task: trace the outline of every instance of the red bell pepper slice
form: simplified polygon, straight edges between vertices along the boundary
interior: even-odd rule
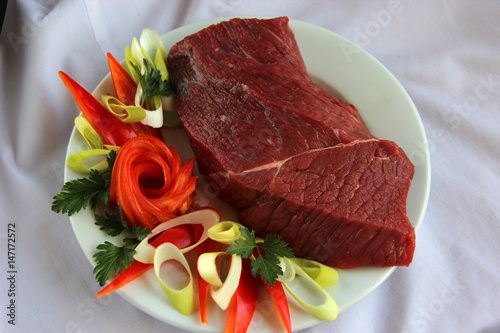
[[[202,278],[199,273],[197,273],[198,291],[199,306],[200,314],[200,318],[202,323],[208,323],[207,314],[207,302],[209,291],[210,285]],[[205,241],[196,247],[196,254],[197,258],[204,253],[215,252],[219,249],[219,243],[209,238],[208,237]]]
[[[130,74],[128,73],[112,55],[111,53],[107,53],[108,62],[111,76],[115,90],[116,96],[121,102],[127,105],[135,105],[135,97],[137,86]],[[128,124],[137,135],[147,135],[155,137],[159,139],[163,139],[161,129],[145,125],[139,122]]]
[[[151,243],[155,248],[164,243],[169,242],[181,249],[188,247],[195,243],[195,238],[193,228],[191,225],[180,225],[169,229],[168,229],[153,240]],[[147,264],[134,260],[131,265],[115,277],[108,285],[94,296],[98,298],[109,294],[124,286],[153,267],[153,264]]]
[[[92,95],[66,74],[60,70],[59,74],[63,82],[70,92],[85,117],[107,145],[121,146],[131,139],[137,136],[135,132],[126,124],[117,118],[111,113]]]
[[[259,278],[253,276],[251,272],[250,261],[251,260],[243,258],[242,261],[242,270],[239,283],[235,293],[232,297],[226,312],[227,312],[227,316],[225,328],[225,333],[243,333],[247,331],[254,314],[256,308],[258,295],[257,291],[260,284]]]
[[[291,321],[288,303],[287,298],[282,285],[280,281],[275,281],[274,285],[271,287],[261,278],[262,285],[263,284],[271,296],[275,304],[279,314],[284,327],[288,333],[292,333],[291,325]]]

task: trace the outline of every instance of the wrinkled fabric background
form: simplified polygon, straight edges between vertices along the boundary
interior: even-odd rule
[[[499,190],[500,138],[500,2],[488,1],[269,1],[217,0],[177,1],[16,1],[10,0],[0,39],[1,74],[0,181],[0,332],[184,332],[142,312],[116,294],[97,301],[93,296],[99,289],[94,279],[91,266],[78,245],[67,216],[53,213],[50,209],[52,198],[62,187],[65,153],[77,107],[56,73],[61,69],[85,87],[95,87],[108,71],[105,53],[121,55],[125,46],[147,26],[161,33],[195,22],[212,18],[244,15],[287,16],[329,29],[355,42],[382,62],[405,87],[419,110],[428,137],[432,169],[432,188],[426,217],[417,237],[417,247],[413,263],[409,268],[399,268],[375,291],[330,323],[323,323],[300,331],[305,333],[336,332],[500,332],[500,259],[498,242],[500,238]],[[16,225],[16,326],[8,324],[7,226],[10,222]]]

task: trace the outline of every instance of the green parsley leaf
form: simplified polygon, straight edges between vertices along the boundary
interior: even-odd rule
[[[101,251],[94,254],[93,257],[96,261],[96,265],[93,271],[98,282],[101,287],[105,285],[106,281],[110,279],[112,275],[118,274],[122,268],[128,268],[134,260],[133,257],[135,250],[126,246],[118,247],[106,240],[104,243],[97,246],[96,249]]]
[[[134,225],[131,230],[130,230],[135,237],[128,237],[124,238],[124,242],[126,245],[135,247],[136,246],[145,238],[152,232],[147,228],[142,226]]]
[[[139,81],[143,89],[143,93],[141,103],[142,105],[147,100],[154,96],[160,95],[169,96],[175,96],[173,85],[171,80],[162,80],[160,70],[154,69],[153,65],[147,59],[143,59],[145,67],[145,73],[141,73],[140,68],[131,62],[133,67],[139,76]]]
[[[51,208],[55,213],[66,213],[70,216],[89,206],[94,212],[101,203],[103,206],[107,205],[109,198],[109,189],[112,170],[116,156],[116,152],[112,149],[107,157],[108,167],[100,172],[96,170],[90,170],[88,178],[81,178],[69,181],[64,184],[60,193],[54,196]]]
[[[240,235],[242,237],[238,239],[226,249],[226,253],[239,255],[245,258],[249,258],[255,250],[258,254],[251,264],[252,272],[253,277],[260,275],[268,285],[272,287],[279,275],[283,274],[280,264],[279,257],[294,257],[293,251],[287,247],[288,243],[281,241],[281,237],[278,235],[267,235],[262,243],[257,243],[255,237],[255,231],[251,231],[247,228],[240,228]]]
[[[115,211],[115,213],[111,213],[107,211],[102,215],[100,214],[95,214],[96,221],[95,224],[100,227],[100,229],[110,236],[114,237],[119,235],[124,231],[128,230],[128,226],[122,215],[121,206],[118,205]]]

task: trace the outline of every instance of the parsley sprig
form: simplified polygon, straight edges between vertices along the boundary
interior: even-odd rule
[[[280,235],[267,235],[262,243],[258,243],[255,236],[255,231],[250,231],[247,227],[239,229],[241,237],[227,248],[226,253],[239,255],[244,258],[250,258],[255,251],[257,253],[256,258],[251,263],[252,276],[257,276],[260,274],[262,278],[268,285],[272,287],[279,275],[283,274],[280,264],[279,257],[294,257],[293,251],[287,247],[288,243],[282,241]]]
[[[64,184],[60,193],[53,197],[52,210],[57,213],[66,213],[70,216],[88,207],[94,212],[95,223],[103,232],[112,237],[122,236],[122,247],[106,241],[95,248],[99,251],[93,255],[96,265],[93,271],[98,282],[101,287],[114,275],[118,274],[121,270],[130,266],[133,261],[136,246],[152,232],[145,227],[136,225],[129,227],[122,215],[121,206],[117,206],[114,212],[109,209],[109,200],[111,177],[117,153],[113,150],[108,154],[107,161],[108,165],[102,172],[92,169],[87,178],[81,178],[69,181]],[[96,213],[97,210],[104,213]]]
[[[91,170],[88,178],[80,178],[69,181],[64,184],[60,193],[54,196],[51,208],[55,213],[66,213],[70,216],[84,209],[88,206],[94,211],[101,205],[106,206],[109,199],[109,190],[112,170],[116,156],[116,151],[111,150],[107,158],[108,167],[101,171]]]
[[[141,73],[141,69],[133,63],[131,61],[131,64],[138,74],[139,76],[139,81],[142,87],[143,91],[141,105],[150,98],[157,95],[174,96],[175,94],[172,81],[170,79],[166,80],[162,79],[160,70],[154,68],[150,61],[143,59],[144,64],[145,68],[145,73]]]
[[[129,267],[133,261],[133,256],[135,252],[134,248],[145,238],[152,232],[145,227],[136,225],[129,227],[122,215],[121,207],[118,205],[114,213],[106,212],[103,215],[95,214],[96,220],[95,224],[99,226],[101,230],[110,236],[115,237],[123,234],[127,235],[123,239],[124,246],[117,246],[110,242],[106,241],[95,248],[99,251],[93,255],[96,263],[93,272],[100,286],[102,286],[114,275],[118,274],[121,270]]]

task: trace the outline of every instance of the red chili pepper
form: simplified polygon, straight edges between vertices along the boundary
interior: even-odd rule
[[[225,333],[243,333],[247,331],[254,314],[256,308],[258,295],[257,291],[260,284],[259,279],[251,274],[250,259],[242,259],[242,270],[238,287],[235,293],[232,297],[226,312],[227,312],[227,316],[225,328]]]
[[[101,136],[106,144],[117,146],[122,146],[124,143],[137,136],[135,132],[126,124],[117,118],[104,107],[98,100],[66,74],[60,70],[59,74],[62,80],[72,95],[83,114],[97,133]]]
[[[172,227],[161,234],[151,242],[152,246],[157,247],[164,243],[169,242],[181,249],[185,248],[194,244],[195,240],[193,228],[191,225],[178,225],[180,226]],[[124,270],[111,281],[108,285],[94,296],[98,298],[109,294],[117,290],[144,273],[148,270],[153,267],[153,264],[147,264],[134,260],[130,266]]]
[[[197,278],[198,284],[198,294],[199,302],[200,316],[202,323],[208,323],[207,314],[207,302],[209,291],[210,285],[202,278],[198,272]],[[213,252],[217,251],[219,247],[219,243],[209,238],[202,243],[196,247],[196,254],[197,258],[204,253]]]
[[[267,290],[270,294],[276,306],[282,322],[288,333],[292,333],[291,324],[291,320],[290,315],[287,298],[282,285],[280,281],[275,281],[274,285],[271,288],[262,278],[261,281],[264,286],[265,286]]]
[[[135,97],[137,86],[130,74],[120,64],[110,53],[107,53],[108,62],[113,83],[115,89],[116,97],[123,103],[127,105],[135,105]],[[155,137],[159,139],[163,139],[161,129],[145,125],[139,122],[128,124],[138,136],[143,135],[147,135]]]

